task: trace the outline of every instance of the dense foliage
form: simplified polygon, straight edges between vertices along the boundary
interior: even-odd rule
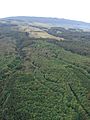
[[[77,53],[83,55],[88,55],[90,58],[90,32],[81,30],[82,29],[68,29],[57,27],[59,28],[56,27],[52,27],[54,28],[50,28],[48,31],[48,33],[52,34],[56,36],[61,37],[65,39],[64,41],[57,43],[62,47],[64,47],[64,49],[69,50],[74,53]]]
[[[65,38],[65,40],[63,41],[51,40],[53,39],[31,38],[26,32],[18,31],[18,26],[14,25],[2,25],[0,28],[0,120],[90,120],[90,41],[90,37],[89,32],[78,31],[68,30],[58,28],[54,28],[48,29],[48,33]],[[84,49],[88,49],[84,54]],[[60,33],[59,31],[57,35],[57,29],[59,29]]]

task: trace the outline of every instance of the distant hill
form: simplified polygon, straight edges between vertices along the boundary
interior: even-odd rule
[[[82,22],[83,21],[78,21],[66,19],[60,18],[62,19],[57,18],[53,18],[39,17],[31,17],[23,16],[19,16],[17,17],[9,17],[4,19],[9,20],[16,20],[20,21],[33,22],[38,22],[42,23],[49,24],[62,27],[70,28],[74,28],[85,29],[85,30],[89,29],[90,31],[90,23]]]

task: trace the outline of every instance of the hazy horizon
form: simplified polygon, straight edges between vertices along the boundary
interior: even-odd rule
[[[6,0],[1,0],[0,3],[0,18],[12,17],[17,16],[28,16],[33,17],[31,16],[38,17],[45,17],[56,18],[60,18],[74,20],[86,22],[90,23],[90,17],[88,13],[90,10],[90,6],[89,8],[90,2],[89,0],[66,0],[68,1],[64,0],[43,0],[45,1],[40,0],[34,1],[36,0],[22,0],[24,1],[20,0],[10,0],[4,1]]]

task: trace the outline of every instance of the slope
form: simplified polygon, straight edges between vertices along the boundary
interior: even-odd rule
[[[88,70],[90,67],[90,57],[88,56],[83,56],[79,54],[68,51],[58,45],[51,41],[58,41],[56,40],[58,39],[46,38],[39,38],[31,37],[25,32],[27,31],[20,31],[19,26],[15,26],[11,25],[7,26],[6,25],[0,28],[0,34],[0,88],[0,119],[3,120],[59,120],[89,120],[90,118],[90,72],[89,74]]]

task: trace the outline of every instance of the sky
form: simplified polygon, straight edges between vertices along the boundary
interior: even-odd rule
[[[88,22],[90,22],[90,0],[0,0],[0,18],[8,17],[13,16],[29,16],[46,17],[63,18],[67,19],[83,21]]]

